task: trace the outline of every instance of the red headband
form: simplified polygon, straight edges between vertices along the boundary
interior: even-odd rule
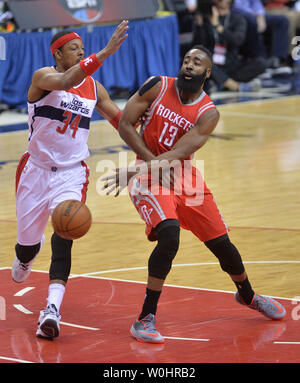
[[[53,56],[55,50],[61,47],[67,43],[68,42],[74,39],[78,39],[82,40],[80,36],[76,33],[75,32],[71,32],[67,34],[62,36],[59,38],[54,42],[52,43],[50,49]]]

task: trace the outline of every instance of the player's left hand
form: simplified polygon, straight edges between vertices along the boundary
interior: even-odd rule
[[[110,195],[111,194],[115,191],[115,197],[119,196],[123,189],[127,187],[129,182],[131,178],[137,174],[138,174],[138,170],[135,168],[117,168],[114,174],[110,176],[106,176],[100,180],[105,183],[104,184],[102,188],[102,190],[106,190],[106,195]]]

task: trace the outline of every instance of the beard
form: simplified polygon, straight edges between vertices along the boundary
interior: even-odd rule
[[[186,91],[192,93],[196,93],[200,90],[204,83],[206,79],[207,70],[204,71],[201,75],[197,75],[189,74],[187,75],[192,78],[188,80],[184,77],[186,77],[186,75],[181,69],[178,73],[177,78],[177,85],[179,89],[179,90]]]

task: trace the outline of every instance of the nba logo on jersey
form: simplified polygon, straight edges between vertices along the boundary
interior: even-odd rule
[[[84,65],[87,66],[88,66],[89,63],[93,61],[92,59],[88,57],[88,59],[87,57],[84,61]]]

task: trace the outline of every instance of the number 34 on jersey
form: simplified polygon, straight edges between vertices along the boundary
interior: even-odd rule
[[[77,132],[81,117],[81,115],[76,115],[71,122],[72,114],[72,112],[66,110],[63,115],[64,119],[64,123],[63,127],[57,127],[56,131],[61,134],[65,134],[66,131],[68,127],[73,130],[72,137],[73,138],[75,138]]]

